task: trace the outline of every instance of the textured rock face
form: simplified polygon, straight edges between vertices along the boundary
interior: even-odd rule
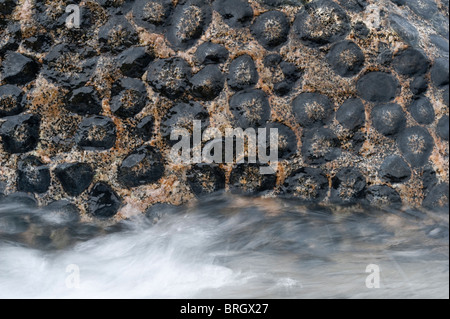
[[[79,208],[82,218],[121,218],[144,210],[156,203],[180,204],[199,196],[222,190],[253,195],[295,198],[308,203],[318,203],[425,206],[430,207],[448,205],[448,94],[449,88],[448,1],[438,0],[393,1],[317,0],[209,0],[63,1],[0,0],[0,198],[17,199],[44,205],[62,198]],[[258,163],[213,163],[181,164],[173,162],[169,155],[174,142],[170,140],[171,130],[178,125],[192,132],[192,120],[202,120],[202,129],[214,128],[223,133],[226,128],[279,128],[279,167],[275,175],[260,175]],[[68,4],[78,4],[81,10],[80,28],[68,28],[65,9]]]

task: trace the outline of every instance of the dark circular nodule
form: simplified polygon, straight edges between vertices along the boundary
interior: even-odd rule
[[[146,106],[147,100],[147,93],[145,85],[141,80],[132,78],[123,78],[114,84],[112,88],[111,111],[120,117],[124,118],[133,117],[139,113]]]
[[[90,87],[83,87],[76,89],[72,91],[68,94],[67,102],[65,104],[65,108],[72,112],[76,113],[80,115],[86,115],[99,114],[102,110],[102,105],[97,93],[94,88],[89,86]]]
[[[354,76],[359,73],[362,69],[364,65],[365,59],[364,55],[361,49],[353,42],[347,40],[334,44],[327,55],[327,60],[330,65],[335,72],[339,75],[343,77],[350,77]]]
[[[40,68],[40,65],[33,59],[16,52],[8,52],[6,56],[2,62],[2,69],[3,81],[9,84],[13,84],[24,85],[29,82],[35,79]]]
[[[251,31],[254,36],[259,43],[266,49],[271,50],[275,49],[284,44],[287,40],[288,35],[290,27],[289,23],[284,13],[277,11],[269,11],[264,13],[257,17],[251,27]]]
[[[410,163],[412,167],[421,167],[427,163],[432,151],[434,146],[434,142],[431,136],[426,129],[422,127],[417,126],[407,128],[400,133],[397,139],[397,144],[405,159]]]
[[[366,199],[371,206],[380,207],[402,207],[402,201],[400,196],[397,191],[390,187],[385,185],[375,185],[368,188],[366,192]]]
[[[49,203],[44,209],[44,213],[40,217],[55,224],[69,224],[78,222],[80,219],[80,213],[79,209],[75,205],[70,202],[66,200],[59,200]]]
[[[229,73],[227,79],[228,85],[234,90],[240,90],[252,87],[257,83],[258,79],[258,73],[254,61],[249,55],[245,54],[234,59],[231,63],[229,69]]]
[[[94,177],[94,172],[90,164],[84,163],[66,163],[58,166],[54,171],[55,175],[60,182],[65,192],[70,196],[78,196],[84,192],[88,188],[92,182]]]
[[[412,81],[410,85],[410,89],[414,96],[419,96],[427,91],[428,87],[428,83],[427,79],[423,76],[419,76]]]
[[[428,59],[423,53],[418,50],[412,48],[408,48],[393,58],[393,67],[399,74],[407,76],[418,76],[422,75],[426,73],[428,69],[430,64]]]
[[[332,103],[327,96],[323,95],[319,93],[302,93],[292,101],[292,105],[293,111],[299,124],[304,127],[321,126],[327,124],[331,117],[333,110]]]
[[[98,33],[98,39],[100,46],[101,52],[110,52],[117,53],[122,51],[130,47],[139,43],[139,38],[137,33],[133,26],[129,23],[125,17],[120,15],[113,15],[110,19],[105,25],[101,27]]]
[[[172,107],[165,115],[161,121],[160,129],[162,137],[166,139],[169,144],[174,144],[180,139],[174,140],[170,139],[172,132],[177,133],[178,128],[183,130],[179,135],[189,134],[189,138],[192,140],[194,120],[201,121],[201,128],[202,132],[209,126],[209,114],[207,109],[201,104],[194,102],[189,103],[180,103]]]
[[[384,104],[375,106],[372,110],[371,115],[372,124],[375,129],[382,134],[388,137],[392,137],[399,133],[406,125],[406,119],[405,114],[401,106],[397,104],[392,103],[390,104]]]
[[[253,195],[264,193],[273,190],[276,184],[276,174],[261,174],[260,169],[261,166],[257,164],[238,164],[232,171],[230,177],[229,184],[230,182],[230,191],[237,194],[242,193],[242,194]]]
[[[153,58],[147,51],[145,47],[133,47],[126,50],[120,54],[117,58],[117,63],[123,75],[127,77],[136,78],[141,78],[144,73],[146,68]]]
[[[45,193],[48,189],[51,183],[51,179],[49,169],[40,159],[34,156],[29,156],[18,162],[17,180],[17,187],[18,191],[28,192],[35,193]]]
[[[437,135],[444,140],[447,141],[449,140],[449,118],[446,114],[445,116],[442,116],[437,125],[436,130]]]
[[[178,49],[185,50],[192,46],[195,42],[201,36],[203,32],[209,24],[211,19],[211,9],[207,0],[188,0],[182,2],[177,5],[171,19],[171,23],[167,30],[166,37],[173,46]]]
[[[399,88],[399,84],[393,75],[383,72],[370,72],[361,77],[358,81],[356,86],[359,95],[365,100],[372,102],[387,102],[393,100],[397,94]]]
[[[142,146],[134,151],[125,158],[118,170],[117,177],[120,184],[127,188],[131,188],[157,182],[164,174],[164,168],[163,159],[159,151],[150,146]]]
[[[187,173],[187,181],[195,195],[200,196],[213,193],[225,189],[225,172],[216,165],[204,164],[197,164],[192,167]]]
[[[39,140],[40,118],[39,116],[31,114],[21,114],[13,116],[6,117],[4,123],[0,127],[0,135],[2,138],[3,146],[5,151],[12,154],[23,153],[33,150],[37,147]]]
[[[270,105],[266,94],[262,90],[252,89],[241,91],[231,96],[229,103],[230,110],[239,126],[243,128],[263,126],[270,118]]]
[[[193,95],[201,99],[208,100],[212,100],[218,96],[224,88],[224,84],[225,78],[224,76],[217,66],[212,65],[208,65],[201,70],[197,73],[191,78],[192,89]]]
[[[285,180],[281,188],[280,196],[299,199],[306,202],[320,202],[326,197],[329,186],[328,180],[323,171],[317,168],[312,168],[304,167],[292,172]]]
[[[236,28],[244,27],[250,24],[253,17],[253,10],[247,0],[215,0],[213,4],[213,9],[220,13],[224,21],[230,26]]]
[[[198,47],[195,53],[195,58],[197,63],[201,65],[216,64],[224,63],[228,58],[229,55],[228,50],[221,45],[215,43],[209,42],[205,42]]]
[[[436,59],[432,67],[430,72],[431,74],[431,80],[435,85],[436,87],[440,87],[445,86],[449,84],[449,62],[447,57],[447,59],[443,58],[439,58],[437,59]]]
[[[24,107],[22,103],[23,94],[21,89],[14,85],[10,85],[6,85],[0,86],[0,118],[7,116],[17,115],[23,111]]]
[[[424,207],[431,208],[435,208],[448,207],[449,203],[449,185],[446,183],[440,183],[433,187],[425,198],[422,204]]]
[[[106,218],[112,217],[117,214],[121,204],[121,201],[118,195],[113,191],[109,185],[103,182],[97,182],[93,187],[89,194],[88,205],[88,213],[93,216],[101,219]]]
[[[160,32],[164,31],[164,27],[172,20],[170,19],[173,9],[173,2],[170,0],[139,0],[134,3],[133,9],[133,16],[137,24],[145,28],[151,32]]]
[[[363,104],[361,100],[356,98],[350,98],[343,103],[336,113],[336,118],[339,123],[345,128],[350,130],[355,131],[364,126],[365,122],[365,109]]]
[[[181,96],[188,88],[191,75],[191,71],[190,67],[186,61],[180,58],[169,58],[167,59],[162,59],[152,62],[149,67],[148,70],[147,80],[153,88],[154,90],[171,99],[175,99]]]
[[[309,164],[318,165],[331,161],[337,158],[341,155],[340,142],[336,135],[330,129],[326,128],[312,128],[314,129],[307,130],[304,134],[303,142],[302,147],[302,152],[305,162]]]
[[[332,203],[349,204],[355,203],[364,198],[365,193],[366,180],[359,170],[354,168],[343,168],[333,177],[332,182],[331,192],[330,199]]]
[[[300,10],[295,19],[294,24],[294,30],[302,42],[309,46],[314,47],[322,46],[331,43],[344,39],[351,29],[350,24],[350,19],[344,10],[337,4],[329,0],[320,0],[308,3]]]
[[[266,127],[266,140],[267,146],[265,155],[270,154],[270,135],[273,129],[277,129],[278,137],[278,159],[287,159],[293,155],[297,153],[297,139],[295,133],[290,128],[283,124],[276,122],[274,123],[269,123]]]
[[[393,155],[386,158],[380,168],[379,173],[381,178],[385,181],[393,183],[402,183],[410,179],[411,175],[411,170],[406,162],[400,157],[396,155]]]
[[[100,151],[109,149],[113,147],[116,141],[116,127],[114,123],[111,118],[106,117],[102,116],[92,116],[83,119],[79,125],[78,130],[75,136],[75,141],[82,149],[87,150],[96,150]]]
[[[428,99],[429,98],[424,97],[420,97],[419,99],[413,101],[409,107],[409,111],[414,119],[418,122],[417,123],[426,125],[430,124],[434,122],[435,116],[435,112],[433,106]]]

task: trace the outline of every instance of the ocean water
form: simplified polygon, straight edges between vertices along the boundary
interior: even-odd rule
[[[102,222],[88,224],[69,220],[64,214],[28,208],[14,204],[0,206],[0,298],[449,298],[449,239],[447,211],[423,212],[408,210],[381,210],[341,207],[305,206],[295,202],[275,199],[256,199],[227,195],[220,195],[203,199],[184,207],[161,207],[153,211],[151,216],[135,216],[116,225],[108,225]]]

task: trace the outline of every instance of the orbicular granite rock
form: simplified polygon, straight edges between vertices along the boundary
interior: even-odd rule
[[[187,0],[85,1],[81,3],[80,29],[67,25],[65,7],[79,2],[66,0],[32,1],[0,0],[0,198],[44,206],[57,201],[52,207],[72,212],[70,204],[76,206],[82,218],[121,218],[131,211],[145,211],[157,203],[176,205],[220,191],[256,196],[280,196],[315,204],[433,207],[448,205],[449,168],[448,164],[449,62],[448,1],[434,0],[395,1],[385,0]],[[247,137],[242,155],[235,149],[226,157],[225,147],[237,137],[225,138],[225,131],[242,128]],[[195,147],[185,153],[189,161],[181,163],[175,160],[176,148],[183,141]],[[258,145],[258,135],[270,140],[270,132],[260,129],[278,129],[278,146]],[[269,166],[260,159],[277,150],[277,160],[271,159],[272,174],[262,174],[261,168]],[[252,161],[252,143],[256,143],[256,160]]]

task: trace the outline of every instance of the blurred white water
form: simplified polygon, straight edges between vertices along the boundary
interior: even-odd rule
[[[90,239],[79,240],[59,249],[47,249],[30,243],[31,230],[18,237],[0,237],[0,298],[449,298],[448,220],[431,221],[397,217],[402,231],[392,231],[378,215],[390,213],[380,212],[356,218],[340,219],[327,211],[306,211],[289,205],[285,206],[286,213],[270,216],[257,207],[236,207],[226,200],[218,200],[195,207],[180,208],[162,217],[155,225],[144,217],[125,222],[119,232],[101,232],[95,227]],[[380,289],[366,288],[366,268],[370,263],[380,267]],[[79,271],[79,287],[67,286],[67,280],[75,278],[68,265],[74,265]],[[32,225],[29,229],[55,228],[48,221],[48,215],[40,224]],[[0,235],[5,224],[5,210],[0,211]]]

